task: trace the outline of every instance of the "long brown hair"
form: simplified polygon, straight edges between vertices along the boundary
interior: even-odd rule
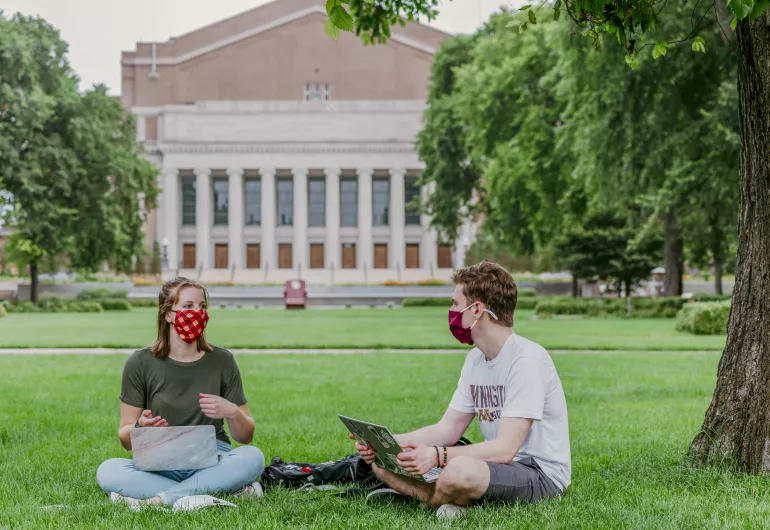
[[[209,303],[209,298],[207,290],[199,282],[183,277],[176,277],[163,285],[160,291],[158,299],[158,307],[157,338],[150,348],[155,357],[164,358],[169,355],[170,345],[169,336],[172,326],[166,319],[166,314],[171,311],[174,305],[178,303],[180,289],[187,287],[195,287],[202,291],[207,310]],[[214,350],[206,341],[205,332],[196,340],[198,351],[204,351],[209,352]]]

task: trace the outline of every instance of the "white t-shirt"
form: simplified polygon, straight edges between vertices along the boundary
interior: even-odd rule
[[[514,459],[533,458],[549,478],[563,491],[571,482],[571,462],[566,401],[561,383],[551,358],[543,347],[514,333],[507,340],[497,357],[489,362],[479,348],[472,349],[467,356],[450,407],[464,413],[475,413],[486,441],[496,440],[501,417],[514,417],[534,420],[530,432]]]

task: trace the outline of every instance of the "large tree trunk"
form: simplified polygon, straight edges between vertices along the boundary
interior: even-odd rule
[[[33,303],[38,301],[38,287],[39,281],[38,277],[39,271],[39,267],[37,262],[32,262],[30,265],[30,275],[31,279],[30,292],[30,299]]]
[[[664,264],[665,268],[664,285],[664,296],[681,296],[683,289],[682,281],[683,273],[683,242],[679,225],[673,210],[666,213],[664,224]]]
[[[738,87],[740,103],[741,130],[739,235],[735,285],[728,327],[727,342],[719,366],[716,388],[701,431],[692,444],[691,455],[696,463],[711,464],[727,461],[748,472],[770,472],[770,348],[770,12],[766,12],[753,22],[743,21],[738,24]]]

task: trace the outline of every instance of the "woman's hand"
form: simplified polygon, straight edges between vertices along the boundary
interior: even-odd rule
[[[138,420],[139,426],[144,428],[147,427],[168,427],[168,421],[160,416],[152,417],[152,413],[151,410],[144,410]]]
[[[239,408],[231,402],[219,396],[206,394],[201,393],[199,401],[200,407],[205,416],[214,419],[224,419],[233,420],[239,411]]]
[[[372,465],[375,460],[374,452],[367,446],[358,441],[355,442],[355,448],[361,457],[367,464]],[[349,439],[356,440],[354,434],[349,434]]]

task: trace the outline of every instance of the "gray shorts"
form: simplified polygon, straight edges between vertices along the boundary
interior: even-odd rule
[[[551,479],[547,477],[534,459],[530,458],[523,459],[506,464],[487,462],[490,473],[490,482],[487,490],[480,500],[507,502],[523,501],[533,503],[537,502],[542,499],[560,495],[561,491]]]

